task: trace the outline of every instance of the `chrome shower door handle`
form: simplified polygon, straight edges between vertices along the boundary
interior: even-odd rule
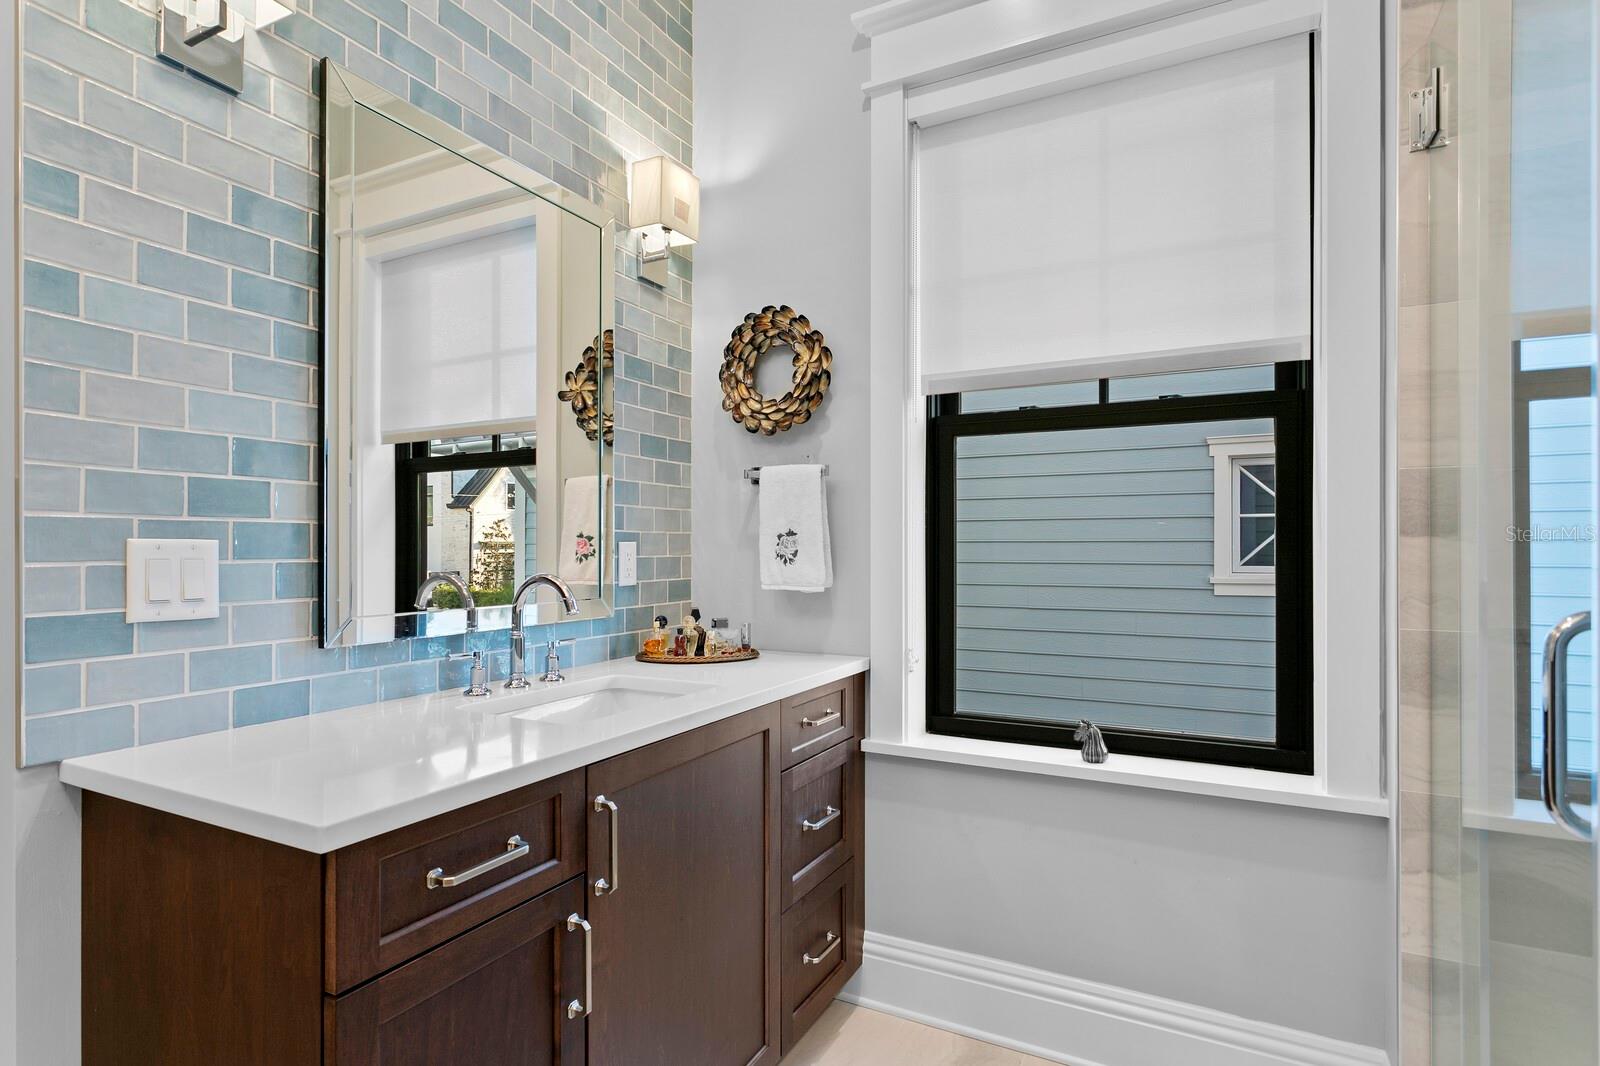
[[[609,811],[610,817],[610,857],[609,880],[605,877],[596,878],[593,889],[595,895],[600,896],[615,893],[620,886],[619,866],[620,862],[620,834],[619,813],[617,804],[603,795],[597,795],[593,802],[593,810],[597,813]]]
[[[1571,641],[1591,628],[1590,611],[1569,614],[1550,629],[1544,645],[1542,686],[1544,729],[1544,743],[1542,777],[1542,797],[1546,808],[1556,823],[1577,839],[1587,842],[1593,840],[1593,825],[1574,811],[1567,797],[1568,724],[1567,719],[1567,652]]]
[[[570,1019],[591,1014],[593,1007],[593,967],[592,928],[589,922],[576,913],[568,915],[565,925],[568,933],[582,929],[584,944],[584,991],[582,1000],[574,999],[567,1004],[566,1015]]]

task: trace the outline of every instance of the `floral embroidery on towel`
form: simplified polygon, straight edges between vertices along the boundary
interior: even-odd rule
[[[574,550],[574,563],[583,563],[594,558],[597,553],[593,536],[586,533],[580,532],[576,534]]]
[[[799,554],[798,535],[796,531],[791,528],[777,534],[776,542],[775,558],[785,566],[792,565],[796,560]]]

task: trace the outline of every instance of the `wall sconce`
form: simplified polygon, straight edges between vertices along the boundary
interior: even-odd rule
[[[161,58],[233,93],[241,91],[243,83],[243,36],[247,28],[260,30],[293,13],[295,0],[162,0],[160,11],[161,28],[158,53]]]
[[[667,284],[669,250],[673,247],[693,244],[698,236],[699,197],[699,180],[688,170],[665,156],[658,156],[632,164],[632,191],[629,210],[629,228],[638,235],[639,277],[661,287]]]

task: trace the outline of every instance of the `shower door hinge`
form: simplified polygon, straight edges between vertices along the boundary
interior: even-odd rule
[[[1445,146],[1449,143],[1443,132],[1442,116],[1443,112],[1442,97],[1443,93],[1442,70],[1436,66],[1431,72],[1426,87],[1410,91],[1411,119],[1410,151],[1417,152]]]

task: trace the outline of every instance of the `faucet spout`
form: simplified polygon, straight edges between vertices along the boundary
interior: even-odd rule
[[[440,571],[430,572],[418,590],[414,605],[420,610],[428,610],[435,591],[440,585],[448,585],[455,590],[467,612],[467,631],[474,631],[478,628],[477,609],[475,599],[467,586],[456,574]]]
[[[504,686],[509,689],[524,689],[529,687],[525,667],[526,640],[523,616],[523,608],[539,586],[544,585],[555,589],[568,616],[579,612],[579,605],[570,587],[564,580],[551,574],[542,573],[529,576],[517,587],[512,605],[510,648],[510,675]]]

